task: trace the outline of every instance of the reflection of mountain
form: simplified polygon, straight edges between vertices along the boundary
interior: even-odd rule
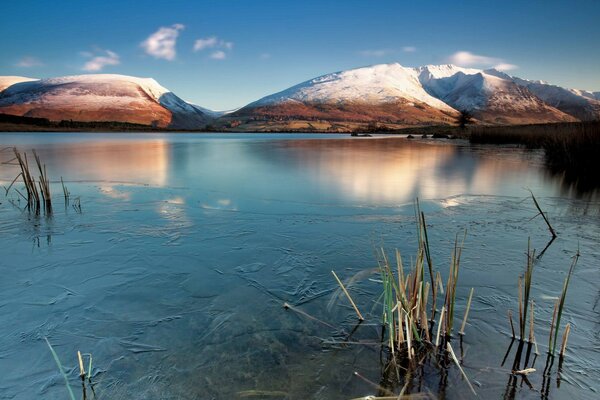
[[[502,187],[518,175],[520,180],[527,181],[529,174],[536,174],[535,170],[527,160],[521,157],[509,155],[509,162],[493,153],[473,153],[453,144],[435,144],[412,142],[399,138],[370,140],[290,140],[282,141],[279,148],[263,156],[279,166],[284,165],[302,170],[328,191],[339,191],[344,198],[368,202],[374,205],[411,202],[415,197],[437,199],[464,193],[483,194],[496,194],[498,187]]]
[[[164,139],[154,138],[141,140],[103,139],[91,141],[77,141],[58,144],[37,149],[38,153],[48,167],[49,172],[54,179],[60,176],[72,181],[93,181],[104,182],[108,184],[121,183],[130,183],[163,186],[167,185],[170,156],[170,143]],[[122,195],[109,189],[106,194],[113,197]]]

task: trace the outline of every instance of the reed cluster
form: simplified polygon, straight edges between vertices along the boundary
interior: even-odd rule
[[[535,345],[537,354],[537,343],[535,339],[534,328],[535,324],[534,309],[534,302],[530,299],[535,259],[535,250],[531,250],[529,240],[528,245],[526,265],[524,274],[518,278],[518,296],[519,318],[519,339],[521,342],[525,341]],[[574,257],[564,282],[561,294],[557,299],[555,303],[550,326],[548,345],[548,353],[550,357],[555,355],[561,321],[565,303],[567,292],[572,274],[580,255],[578,251]],[[563,339],[559,353],[560,357],[564,356],[568,337],[570,330],[570,326],[568,323],[563,334]],[[515,332],[510,309],[508,314],[513,340],[515,337]],[[529,327],[529,334],[526,338],[526,331],[528,325]]]
[[[414,358],[419,349],[431,345],[445,349],[453,333],[456,307],[456,292],[460,267],[460,263],[466,232],[462,238],[456,237],[447,279],[444,287],[440,272],[434,272],[428,238],[426,221],[423,213],[417,209],[418,233],[418,249],[412,267],[406,272],[400,252],[395,250],[395,266],[391,263],[383,248],[378,251],[378,262],[383,290],[382,299],[382,322],[387,332],[386,343],[392,353],[399,353],[410,359]],[[443,295],[442,306],[436,323],[437,301],[439,294]],[[460,333],[464,335],[464,327],[466,323],[467,309]]]
[[[26,153],[21,154],[16,148],[13,148],[16,162],[19,167],[20,172],[11,183],[6,190],[6,194],[20,177],[25,185],[26,196],[15,188],[15,190],[27,203],[28,209],[40,214],[41,209],[47,214],[52,214],[52,199],[50,189],[50,183],[45,165],[41,161],[35,150],[32,150],[37,168],[38,175],[36,181],[35,168],[30,168],[29,161]]]
[[[399,392],[402,397],[415,369],[423,367],[423,361],[431,355],[440,359],[435,363],[443,369],[454,363],[464,377],[471,391],[475,392],[461,365],[450,343],[455,332],[456,297],[462,252],[466,235],[456,236],[445,285],[442,279],[442,274],[435,270],[432,259],[425,215],[421,212],[417,201],[415,211],[418,243],[416,255],[412,260],[409,268],[405,266],[400,251],[396,249],[394,257],[389,257],[383,248],[377,249],[378,272],[382,289],[382,294],[377,303],[381,305],[381,347],[389,356],[388,363],[384,370],[396,377],[390,379],[395,382],[400,382],[400,375],[405,375],[405,387]],[[360,322],[364,319],[346,287],[334,272],[335,278],[354,309]],[[472,288],[459,333],[462,341],[473,294]],[[389,395],[391,391],[382,389],[380,384],[378,390]],[[390,380],[386,386],[396,386]],[[352,283],[354,277],[346,283]]]

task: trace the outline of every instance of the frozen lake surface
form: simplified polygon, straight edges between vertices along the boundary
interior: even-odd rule
[[[400,249],[408,265],[417,248],[413,202],[417,196],[426,215],[434,263],[446,278],[455,235],[468,229],[459,282],[457,319],[462,319],[465,301],[471,286],[475,292],[463,345],[463,367],[481,398],[590,399],[600,395],[600,249],[600,202],[596,193],[577,193],[544,169],[543,154],[514,147],[473,146],[461,141],[408,140],[402,137],[353,138],[329,135],[24,133],[0,135],[0,148],[36,149],[53,181],[54,211],[52,217],[30,215],[14,191],[0,197],[0,372],[0,399],[67,399],[66,388],[45,342],[47,336],[68,370],[74,391],[80,390],[75,352],[93,353],[98,399],[230,399],[240,398],[349,399],[378,393],[376,388],[353,372],[379,384],[382,380],[379,346],[341,343],[355,327],[356,317],[344,298],[327,307],[338,286],[331,275],[332,268],[344,279],[376,266],[374,248]],[[532,189],[560,236],[536,263],[531,293],[536,305],[536,333],[541,354],[529,379],[533,387],[509,384],[511,362],[501,366],[511,336],[506,311],[517,313],[517,279],[524,269],[528,237],[539,253],[551,237],[534,206],[527,190]],[[560,375],[555,364],[547,390],[540,394],[552,308],[577,248],[582,253],[569,288],[563,322],[572,324],[567,353]],[[409,392],[427,392],[444,399],[471,398],[457,367],[448,367],[446,375],[430,365],[410,381]],[[352,287],[353,296],[368,317],[348,341],[370,343],[380,339],[380,286],[366,277]],[[73,197],[80,197],[82,212],[62,205],[61,175]],[[7,187],[18,172],[14,165],[0,165],[0,181]],[[334,329],[282,307],[284,301],[331,325]],[[12,152],[2,151],[1,161],[10,160]]]

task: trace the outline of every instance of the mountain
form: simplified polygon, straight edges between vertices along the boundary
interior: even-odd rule
[[[453,124],[460,111],[467,111],[473,115],[477,122],[489,124],[512,124],[545,123],[578,121],[582,117],[557,106],[553,102],[539,95],[535,89],[523,84],[517,79],[493,70],[487,71],[463,68],[452,65],[430,65],[411,69],[394,63],[377,65],[328,74],[307,81],[256,101],[225,117],[226,120],[239,119],[238,123],[255,125],[260,122],[281,128],[303,121],[314,127],[317,122],[327,122],[333,125],[351,122],[387,124],[396,127],[416,125]],[[589,98],[587,102],[596,102]]]
[[[19,76],[0,76],[0,92],[7,88],[8,87],[13,85],[17,83],[31,81],[38,80],[34,78],[23,77]]]
[[[37,80],[17,77],[0,77],[0,113],[23,116],[45,118],[52,120],[70,120],[86,122],[93,121],[113,121],[134,123],[155,126],[161,128],[174,128],[191,129],[204,127],[213,117],[207,110],[184,101],[152,79],[118,75],[98,74],[61,77]]]
[[[362,123],[375,121],[409,125],[421,125],[449,123],[458,116],[458,111],[442,101],[426,92],[419,81],[417,71],[397,64],[385,64],[361,68],[324,75],[263,98],[244,107],[228,115],[229,118],[243,118],[271,120],[302,120],[313,121],[324,120],[342,122],[355,122]]]
[[[499,75],[475,69],[467,69],[449,65],[418,67],[420,82],[428,92],[456,109],[468,111],[478,120],[485,123],[506,124],[568,122],[575,121],[576,119],[540,99],[526,87],[518,84],[512,79],[507,79]]]
[[[454,125],[462,111],[470,112],[477,124],[529,124],[600,120],[600,92],[564,88],[541,81],[525,80],[494,69],[484,70],[460,67],[453,65],[430,65],[412,68],[393,63],[376,65],[327,74],[301,83],[253,102],[239,109],[223,112],[211,111],[183,100],[152,79],[118,75],[84,75],[42,79],[11,76],[0,77],[0,114],[45,118],[53,121],[70,120],[81,122],[110,121],[134,123],[161,128],[190,129],[202,129],[209,125],[219,129],[247,131],[279,131],[302,130],[337,132],[345,132],[357,129],[396,129],[415,126]]]

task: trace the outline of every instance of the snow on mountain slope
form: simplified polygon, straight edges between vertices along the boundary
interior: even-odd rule
[[[533,93],[548,104],[570,115],[582,120],[600,120],[600,100],[596,99],[591,92],[564,88],[538,81],[530,81],[514,77],[513,80],[518,84],[529,89]]]
[[[478,119],[484,122],[508,124],[517,123],[537,123],[571,121],[575,119],[557,109],[545,103],[525,88],[515,83],[510,77],[506,78],[501,72],[495,73],[474,69],[466,69],[448,65],[441,66],[429,66],[418,68],[420,81],[428,92],[457,109],[469,111]]]
[[[7,88],[8,87],[18,83],[37,80],[38,79],[25,77],[17,76],[0,76],[0,92]]]
[[[233,117],[251,117],[261,119],[294,120],[292,119],[367,122],[385,122],[411,125],[415,124],[452,123],[458,112],[442,101],[428,94],[420,84],[417,72],[411,68],[406,68],[396,63],[378,65],[323,75],[256,101],[229,115]]]
[[[484,72],[512,81],[518,85],[527,88],[529,91],[549,105],[558,109],[567,114],[581,120],[596,120],[600,119],[600,102],[595,93],[583,90],[565,88],[539,80],[528,80],[519,78],[514,76],[510,76],[503,72],[492,69]]]
[[[395,63],[377,65],[329,74],[307,81],[278,93],[263,98],[241,109],[235,116],[249,116],[256,119],[297,119],[374,121],[413,124],[452,123],[459,109],[469,111],[481,122],[505,124],[524,123],[538,123],[571,121],[575,119],[541,100],[524,87],[517,84],[510,78],[476,69],[464,68],[449,64],[408,68]]]
[[[53,120],[100,121],[114,121],[135,123],[162,127],[191,128],[203,126],[210,117],[197,108],[190,105],[150,78],[140,78],[121,75],[98,74],[60,77],[17,83],[0,92],[0,112],[11,114],[46,118]]]
[[[257,105],[267,105],[290,100],[323,103],[354,101],[376,103],[394,102],[399,98],[420,102],[445,111],[454,112],[451,107],[428,94],[421,85],[414,69],[404,67],[399,64],[384,64],[328,74],[302,83],[278,93],[263,98],[252,104]]]

